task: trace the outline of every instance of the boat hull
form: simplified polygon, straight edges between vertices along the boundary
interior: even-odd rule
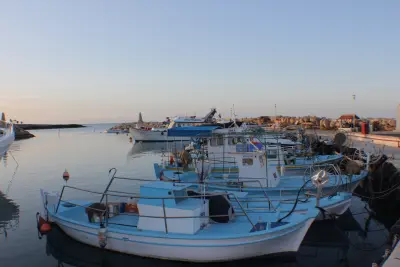
[[[339,216],[343,214],[350,208],[352,200],[353,199],[349,198],[342,201],[325,207],[324,210],[327,212],[325,213],[321,212],[317,217],[316,220],[322,220],[326,219],[327,216]]]
[[[261,235],[227,239],[200,240],[192,239],[180,239],[153,237],[148,237],[118,233],[109,231],[107,235],[107,244],[105,249],[139,256],[179,261],[200,262],[222,262],[256,257],[277,255],[283,253],[296,253],[306,233],[314,220],[312,217],[301,223],[278,233],[267,233]],[[51,220],[55,223],[69,236],[78,241],[92,246],[99,247],[98,239],[97,228],[91,228],[69,222],[52,215]]]
[[[191,141],[190,137],[171,137],[167,136],[167,130],[163,131],[165,132],[159,131],[151,131],[138,129],[130,128],[129,132],[131,137],[137,142],[163,142],[184,141]]]
[[[11,145],[15,139],[15,134],[13,129],[12,126],[9,128],[0,128],[0,130],[3,130],[5,134],[1,135],[0,138],[0,156],[2,156],[8,149]]]

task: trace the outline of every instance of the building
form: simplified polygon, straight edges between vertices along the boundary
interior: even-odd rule
[[[360,117],[355,114],[345,114],[341,116],[337,119],[340,121],[341,128],[347,128],[346,125],[351,125],[355,123],[356,121],[360,119]]]

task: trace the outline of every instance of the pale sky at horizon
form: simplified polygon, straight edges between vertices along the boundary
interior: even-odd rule
[[[263,1],[213,0],[191,1],[180,0],[106,1],[84,0],[59,1],[49,0],[32,1],[2,0],[0,6],[0,111],[4,111],[8,116],[29,123],[86,123],[136,121],[140,111],[144,120],[163,120],[166,116],[181,115],[205,115],[213,106],[226,117],[234,103],[237,115],[244,117],[274,114],[274,103],[279,114],[295,116],[310,115],[337,117],[341,114],[355,112],[364,117],[395,117],[397,106],[400,102],[400,1],[348,1],[344,0],[332,1],[305,0],[301,1]]]

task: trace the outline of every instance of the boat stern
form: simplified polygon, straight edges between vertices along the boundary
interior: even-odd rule
[[[49,213],[53,214],[56,212],[60,197],[59,192],[50,192],[43,190],[45,189],[40,189],[41,198],[42,202],[42,212],[43,216],[50,219]]]

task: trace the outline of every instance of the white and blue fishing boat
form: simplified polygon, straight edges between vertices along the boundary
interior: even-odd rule
[[[60,193],[41,191],[45,218],[58,225],[67,235],[83,243],[109,250],[140,256],[171,260],[195,262],[208,262],[229,261],[255,257],[291,253],[296,253],[311,224],[319,214],[319,210],[314,207],[316,203],[300,204],[301,210],[292,204],[274,203],[274,207],[260,210],[255,207],[247,208],[235,194],[225,192],[208,194],[204,191],[192,191],[197,185],[155,181],[140,185],[140,195],[125,192],[108,190],[114,179],[125,179],[114,175],[104,192],[95,192],[65,185]],[[98,201],[74,200],[64,200],[64,194],[70,190],[78,190],[98,195]],[[135,198],[137,202],[127,201]]]
[[[275,195],[283,191],[290,195],[294,195],[301,186],[310,179],[311,175],[321,169],[328,168],[329,183],[325,186],[326,190],[346,191],[351,192],[355,189],[362,179],[366,177],[368,173],[366,168],[362,167],[358,174],[348,175],[343,175],[334,165],[328,164],[329,156],[320,156],[319,161],[313,160],[313,165],[303,165],[303,173],[295,175],[286,174],[289,164],[284,165],[283,152],[279,146],[266,146],[263,151],[251,142],[251,137],[245,135],[241,140],[237,140],[237,136],[232,137],[219,134],[217,128],[210,128],[200,127],[197,130],[192,127],[186,127],[187,129],[174,130],[178,135],[191,134],[200,137],[207,142],[207,151],[202,153],[207,155],[207,159],[200,161],[194,157],[192,164],[183,164],[181,159],[190,157],[187,151],[183,151],[178,158],[164,161],[159,164],[154,164],[155,173],[157,178],[168,181],[175,181],[194,182],[199,180],[200,170],[203,172],[202,177],[210,183],[209,187],[213,189],[234,190],[234,189],[254,193],[260,193],[261,189],[267,191],[269,195]],[[341,156],[332,155],[331,159],[337,161]],[[201,168],[197,167],[201,163]]]

